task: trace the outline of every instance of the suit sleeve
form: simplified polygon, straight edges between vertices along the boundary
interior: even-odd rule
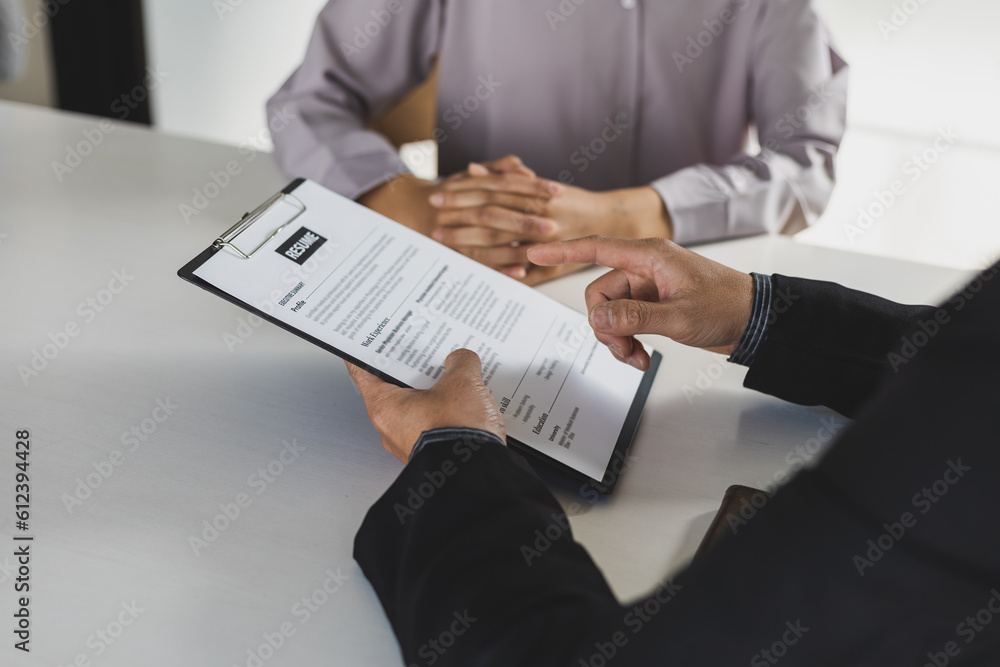
[[[387,493],[371,508],[355,541],[355,556],[377,593],[400,642],[405,664],[467,665],[567,665],[576,648],[619,613],[619,606],[592,559],[572,538],[568,520],[553,496],[521,457],[509,451],[496,436],[474,430],[456,429],[425,433],[423,445]]]
[[[332,1],[320,12],[303,63],[268,102],[267,111],[277,161],[288,176],[310,178],[346,197],[355,198],[407,170],[395,149],[385,137],[365,127],[382,116],[429,76],[438,48],[442,17],[442,0],[390,2],[373,9],[369,3]]]
[[[675,241],[684,244],[769,232],[794,233],[813,223],[825,209],[835,184],[834,160],[845,131],[848,67],[834,48],[829,33],[810,0],[769,0],[762,2],[754,37],[747,58],[748,75],[751,79],[749,105],[761,147],[759,154],[737,154],[726,164],[692,166],[653,182],[671,215]]]
[[[908,334],[923,321],[928,328],[938,327],[934,319],[944,310],[928,306],[903,305],[832,283],[773,275],[766,338],[758,348],[745,380],[744,386],[799,404],[826,406],[852,418],[894,372],[910,350],[906,347]]]
[[[1000,401],[992,386],[1000,365],[994,353],[1000,330],[1000,283],[975,295],[932,342],[894,375],[866,411],[867,418],[850,427],[817,468],[799,475],[770,498],[728,521],[730,530],[702,559],[640,600],[619,604],[595,564],[576,541],[557,502],[526,464],[491,435],[479,431],[437,430],[368,514],[355,540],[355,556],[374,588],[394,628],[406,665],[527,666],[734,664],[887,667],[918,664],[990,665],[1000,648],[1000,533],[986,528],[1000,523],[1000,504],[995,480],[1000,476],[1000,451],[995,446],[994,420]]]

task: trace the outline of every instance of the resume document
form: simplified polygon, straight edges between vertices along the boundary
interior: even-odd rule
[[[594,337],[586,316],[397,223],[307,180],[290,193],[306,207],[304,212],[287,200],[279,200],[239,236],[238,245],[262,249],[248,259],[223,246],[191,271],[195,276],[237,301],[324,344],[342,356],[413,388],[430,388],[442,374],[445,356],[459,347],[475,351],[482,361],[483,379],[503,412],[508,436],[592,479],[601,481],[623,432],[631,439],[645,396],[636,401],[645,374],[620,362]]]

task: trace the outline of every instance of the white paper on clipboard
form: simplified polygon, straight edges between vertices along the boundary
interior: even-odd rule
[[[445,357],[457,347],[474,350],[482,360],[484,381],[501,407],[509,436],[593,480],[604,479],[614,450],[629,422],[638,420],[634,405],[645,374],[617,361],[595,338],[585,316],[524,285],[310,181],[302,181],[287,198],[276,197],[233,242],[234,247],[222,247],[191,271],[197,278],[289,327],[414,388],[429,388],[441,376]]]

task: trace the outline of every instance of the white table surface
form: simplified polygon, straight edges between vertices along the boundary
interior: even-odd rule
[[[353,537],[368,507],[396,477],[401,465],[383,450],[339,359],[270,325],[240,330],[244,312],[180,280],[174,273],[237,219],[286,183],[270,157],[236,149],[117,125],[61,183],[51,163],[66,160],[67,147],[98,137],[99,120],[0,102],[0,267],[2,319],[0,334],[0,600],[0,663],[19,665],[249,665],[267,633],[295,629],[262,665],[399,665],[399,651],[376,598],[351,556]],[[579,485],[552,473],[544,474],[566,506],[577,502],[571,524],[622,599],[639,595],[689,559],[730,483],[767,486],[789,468],[784,457],[816,436],[831,412],[788,404],[741,388],[744,371],[718,356],[660,340],[653,344],[665,356],[632,451],[633,461],[613,496],[594,502],[578,494]],[[959,272],[798,244],[792,239],[762,237],[701,247],[703,253],[740,269],[834,280],[902,301],[927,302],[942,298],[966,278]],[[14,534],[34,536],[31,567],[32,653],[13,650]],[[15,431],[31,430],[31,519],[28,533],[15,530],[13,476]],[[180,209],[233,159],[242,171],[188,223]],[[252,503],[196,556],[189,541],[243,492]],[[18,369],[73,323],[80,329],[36,377],[23,381]],[[584,286],[597,274],[590,270],[543,287],[546,293],[582,309]],[[79,483],[113,460],[121,463],[83,501],[66,508]],[[119,294],[106,291],[116,270],[132,277]],[[334,594],[322,592],[330,570],[347,578]],[[144,426],[149,433],[135,448],[122,435]],[[287,440],[304,449],[277,465]],[[296,603],[315,594],[308,618]],[[226,341],[250,331],[249,337],[230,351]],[[99,313],[85,305],[88,298],[107,301]],[[265,481],[256,471],[270,467],[281,472]],[[175,405],[170,415],[156,410],[158,402]],[[697,396],[684,386],[706,389]],[[143,611],[122,612],[133,603]]]

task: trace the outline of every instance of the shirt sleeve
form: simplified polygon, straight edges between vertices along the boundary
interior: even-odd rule
[[[794,233],[815,222],[827,204],[835,183],[834,160],[846,127],[847,67],[832,45],[830,35],[809,0],[763,0],[750,50],[750,97],[747,101],[762,149],[756,155],[738,154],[725,165],[698,164],[655,181],[652,186],[659,192],[671,216],[675,241],[686,244],[766,232]]]
[[[399,2],[394,0],[373,11],[370,4],[353,2],[331,2],[320,12],[303,63],[267,103],[268,122],[278,163],[289,176],[309,178],[348,198],[355,198],[407,170],[394,146],[383,136],[366,128],[367,124],[385,114],[429,76],[438,50],[443,13],[441,0],[422,2]]]
[[[770,276],[755,273],[751,273],[754,283],[754,293],[751,316],[746,329],[737,347],[728,359],[729,362],[749,367],[753,363],[757,350],[766,336],[769,317],[772,281]]]

